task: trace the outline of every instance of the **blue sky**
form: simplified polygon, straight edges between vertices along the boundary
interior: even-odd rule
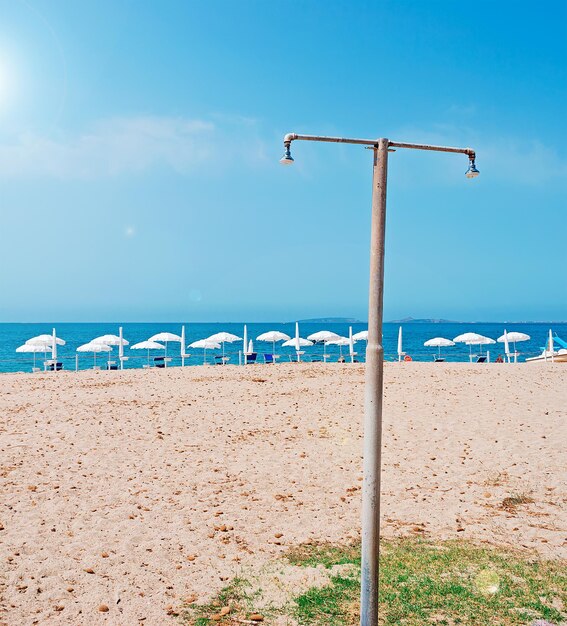
[[[371,177],[371,152],[355,146],[294,143],[295,167],[279,166],[284,133],[327,134],[475,147],[481,176],[472,182],[465,178],[466,156],[398,151],[391,155],[389,167],[385,318],[407,316],[491,321],[567,319],[567,2],[548,0],[542,8],[522,1],[460,3],[453,1],[324,2],[88,0],[0,0],[0,200],[3,270],[0,274],[0,321],[274,321],[323,316],[351,316],[366,320]]]

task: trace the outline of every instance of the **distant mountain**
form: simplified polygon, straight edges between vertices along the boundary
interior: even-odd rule
[[[354,318],[334,317],[324,317],[320,318],[313,318],[309,319],[297,320],[301,323],[358,323],[362,323],[361,321]]]
[[[424,324],[429,324],[448,323],[457,324],[462,322],[451,320],[444,319],[424,318],[416,318],[408,317],[403,319],[393,320],[387,323],[396,323],[400,324],[402,323],[409,324],[407,323]]]

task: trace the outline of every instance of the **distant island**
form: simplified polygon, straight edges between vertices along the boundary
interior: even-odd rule
[[[297,320],[301,323],[351,323],[349,324],[358,323],[365,323],[354,318],[338,317],[323,317],[321,318],[311,318],[309,319]]]
[[[448,323],[453,324],[459,324],[464,322],[444,319],[426,318],[416,318],[408,317],[403,319],[393,320],[387,323],[396,323],[400,324],[402,323],[406,324],[410,323],[423,324],[444,324]]]

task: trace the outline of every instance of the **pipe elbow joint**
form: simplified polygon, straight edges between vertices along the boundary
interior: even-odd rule
[[[297,134],[293,133],[289,133],[284,136],[284,145],[290,145],[293,140],[297,139]]]

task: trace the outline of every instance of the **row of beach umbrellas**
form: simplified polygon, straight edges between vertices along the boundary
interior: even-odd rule
[[[496,340],[476,333],[470,332],[459,335],[452,340],[441,337],[436,337],[425,342],[423,346],[430,347],[438,347],[438,356],[441,357],[441,347],[446,347],[453,346],[457,343],[462,343],[469,346],[469,358],[472,362],[472,346],[479,346],[482,355],[482,345],[494,344],[497,342],[504,344],[504,352],[509,362],[512,354],[517,361],[517,356],[516,343],[529,340],[530,336],[524,333],[518,332],[511,332],[509,333],[505,330],[503,335]],[[514,352],[510,353],[510,342],[514,347]]]
[[[274,329],[256,336],[256,341],[272,343],[273,358],[277,358],[275,345],[281,342],[282,347],[294,347],[299,361],[303,348],[318,344],[323,344],[323,357],[326,361],[326,346],[337,345],[342,358],[342,348],[348,346],[351,359],[355,357],[354,344],[358,341],[368,341],[368,331],[363,331],[353,334],[350,326],[348,338],[327,330],[322,330],[303,338],[299,335],[299,323],[295,323],[295,337]],[[426,341],[423,346],[438,348],[438,357],[441,358],[441,348],[463,343],[470,346],[470,361],[473,357],[472,346],[480,346],[482,355],[482,346],[499,342],[504,344],[504,350],[509,362],[511,354],[517,359],[516,343],[529,340],[531,336],[520,332],[505,332],[497,340],[472,332],[464,333],[451,340],[443,337],[435,337]],[[243,341],[242,353],[246,363],[246,357],[254,353],[253,340],[248,337],[247,325],[243,326],[243,338],[229,332],[220,332],[191,343],[187,347],[195,349],[203,349],[204,361],[206,361],[206,351],[222,349],[222,360],[226,363],[225,344]],[[113,347],[118,346],[118,356],[121,368],[128,357],[124,355],[124,347],[130,344],[124,337],[121,326],[118,335],[109,334],[97,337],[77,348],[77,353],[92,353],[96,367],[96,355],[100,353],[110,353]],[[185,351],[185,326],[182,326],[180,335],[168,332],[157,333],[146,340],[130,346],[131,350],[146,350],[150,363],[150,350],[163,350],[166,365],[168,343],[180,343],[182,363],[189,356]],[[51,335],[45,334],[33,337],[17,348],[15,352],[34,353],[34,371],[36,354],[51,352],[51,362],[57,363],[57,347],[65,344],[64,340],[57,336],[54,328]],[[404,357],[402,327],[399,327],[397,352],[399,361]],[[514,353],[510,353],[510,344],[513,344]]]
[[[187,356],[185,352],[185,328],[183,325],[180,336],[169,332],[157,333],[146,340],[130,346],[129,341],[123,337],[122,326],[118,335],[107,334],[95,338],[77,348],[77,353],[92,353],[95,367],[97,354],[111,352],[113,347],[118,346],[118,356],[121,368],[128,357],[124,355],[124,347],[129,345],[131,350],[146,350],[150,363],[150,350],[163,350],[167,362],[168,343],[177,342],[181,344],[182,366]],[[354,343],[359,340],[367,340],[367,330],[353,335],[351,327],[349,337],[343,337],[330,331],[320,331],[305,338],[300,337],[298,323],[296,323],[295,334],[293,338],[285,333],[275,330],[269,331],[256,337],[256,341],[272,343],[273,353],[276,357],[276,344],[282,341],[282,346],[295,348],[299,359],[302,348],[319,343],[323,344],[326,359],[326,345],[338,345],[342,357],[342,346],[350,345],[350,354],[354,355]],[[193,342],[186,347],[204,350],[204,359],[206,359],[206,350],[222,349],[223,363],[225,359],[225,344],[243,340],[242,354],[246,357],[254,352],[253,340],[248,338],[247,326],[245,325],[242,337],[226,332],[220,332]],[[19,353],[34,353],[34,371],[36,367],[36,353],[43,353],[45,359],[51,351],[51,362],[55,364],[57,360],[57,347],[65,345],[66,341],[56,336],[55,328],[52,335],[44,334],[30,338],[15,351]]]

